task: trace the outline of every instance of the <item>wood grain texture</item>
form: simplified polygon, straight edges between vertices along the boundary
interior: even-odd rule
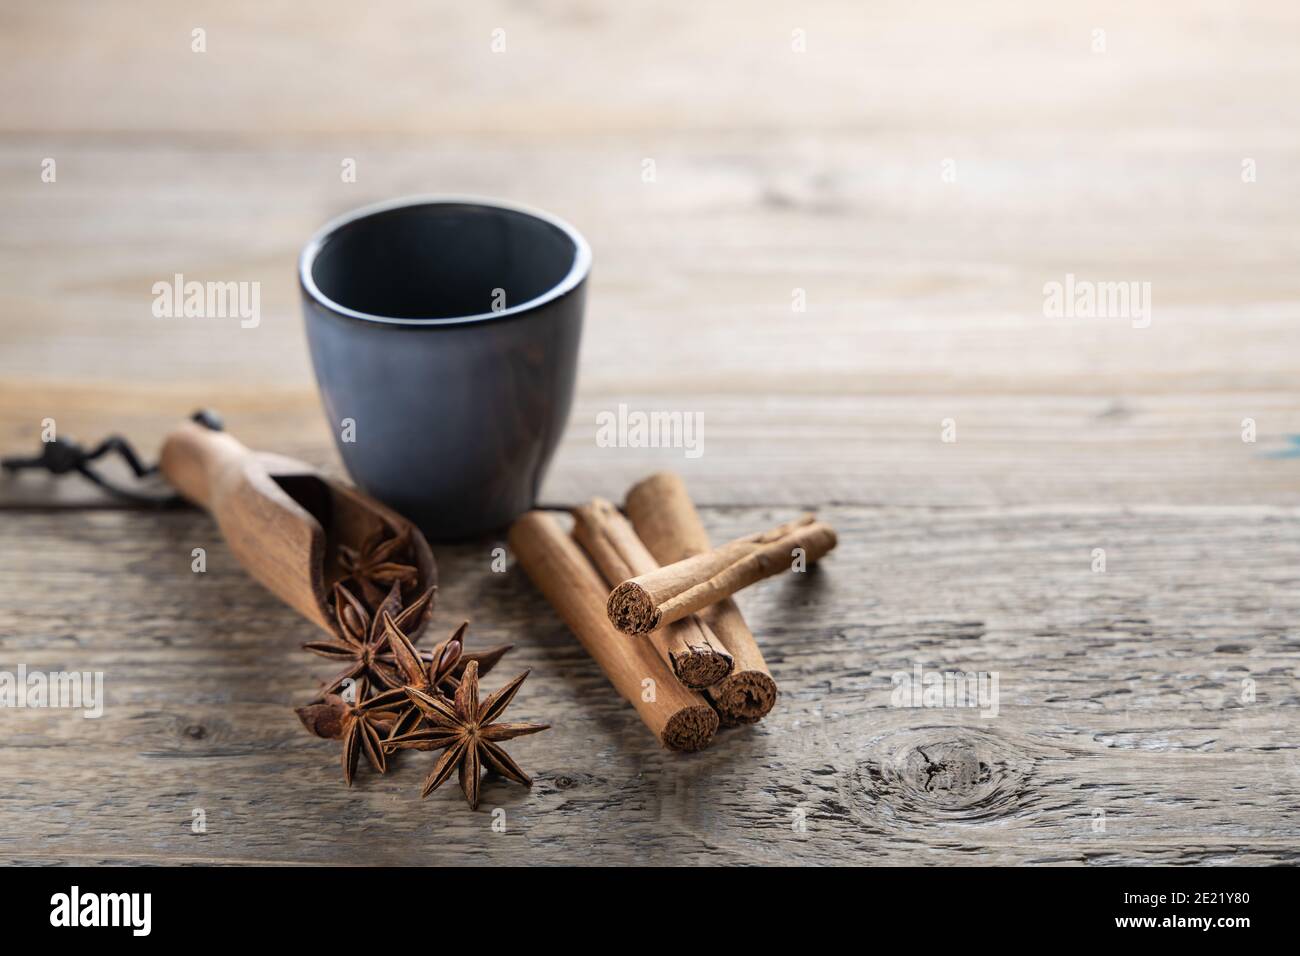
[[[1085,863],[1300,862],[1300,753],[1295,736],[1300,648],[1293,625],[1300,603],[1292,569],[1300,562],[1300,510],[1018,511],[831,508],[842,544],[817,570],[762,583],[739,597],[783,693],[774,711],[757,726],[721,732],[710,751],[689,756],[664,752],[518,570],[491,573],[491,543],[437,549],[444,580],[433,636],[469,617],[471,646],[517,643],[487,686],[496,687],[525,666],[535,669],[513,707],[519,720],[550,720],[555,729],[517,742],[512,754],[538,778],[532,792],[498,781],[484,787],[484,813],[469,813],[452,792],[417,798],[429,755],[405,754],[387,777],[364,774],[350,792],[338,780],[337,744],[307,737],[291,710],[309,697],[318,662],[297,648],[313,629],[244,576],[202,514],[8,514],[0,528],[0,573],[22,600],[0,609],[0,666],[105,671],[107,707],[98,721],[64,711],[9,711],[0,748],[9,782],[0,805],[0,858],[17,861],[158,861],[634,863],[1061,862]],[[917,666],[1000,672],[1000,715],[982,720],[974,710],[892,708],[892,674]],[[780,517],[772,508],[705,511],[712,537],[721,540]],[[190,572],[192,547],[208,548],[208,573]],[[206,809],[208,833],[190,833],[191,809]],[[1107,572],[1090,570],[1095,546],[1107,547]],[[505,809],[507,832],[492,832],[492,808]],[[1105,811],[1105,833],[1093,832],[1094,812]],[[31,561],[33,543],[56,562]],[[1242,700],[1245,680],[1254,680],[1254,701]]]
[[[291,711],[311,694],[310,626],[248,582],[204,515],[125,512],[74,482],[0,478],[0,668],[104,669],[110,706],[100,721],[54,711],[0,711],[0,860],[22,862],[1154,863],[1300,862],[1300,573],[1300,396],[1300,130],[1291,119],[1300,82],[1295,3],[1006,3],[723,2],[667,12],[652,2],[316,3],[310,18],[274,3],[141,1],[127,18],[109,4],[56,0],[0,8],[0,452],[33,452],[45,418],[82,441],[122,432],[153,458],[165,434],[198,406],[218,408],[239,440],[341,474],[315,390],[298,313],[295,256],[308,234],[332,215],[370,201],[413,192],[492,194],[553,210],[583,230],[595,253],[575,410],[541,495],[546,506],[621,496],[651,470],[681,470],[717,542],[817,509],[838,529],[841,545],[818,572],[761,583],[738,597],[783,693],[770,717],[686,758],[662,751],[518,571],[490,571],[492,541],[438,550],[442,589],[432,637],[471,617],[471,645],[518,644],[487,686],[534,666],[511,714],[556,725],[511,751],[539,779],[531,792],[490,782],[484,805],[507,810],[505,834],[443,793],[420,804],[421,755],[402,755],[399,773],[341,788],[334,746],[305,736]],[[999,672],[1001,714],[890,707],[891,675],[918,665]],[[174,276],[260,283],[261,323],[153,318],[151,285]],[[1151,323],[1046,318],[1043,287],[1065,278],[1151,282]],[[704,452],[598,447],[596,416],[620,406],[702,415]],[[191,548],[208,549],[208,573],[190,573]],[[190,833],[191,809],[207,810],[208,833]],[[190,51],[194,27],[207,30],[207,53]],[[1092,572],[1093,548],[1106,548],[1107,572]]]

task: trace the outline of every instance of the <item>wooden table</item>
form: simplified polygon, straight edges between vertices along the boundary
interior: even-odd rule
[[[771,717],[691,757],[662,752],[518,569],[491,573],[492,540],[436,549],[443,581],[436,631],[471,617],[474,641],[516,643],[501,672],[534,668],[511,713],[555,727],[512,748],[536,786],[488,783],[479,814],[448,791],[418,800],[427,755],[407,755],[398,772],[342,786],[335,745],[305,736],[292,712],[325,670],[297,648],[311,628],[246,579],[204,514],[120,509],[79,484],[27,478],[0,483],[0,669],[104,671],[107,705],[97,721],[63,710],[0,711],[0,859],[7,862],[544,863],[1293,863],[1300,859],[1300,452],[1300,237],[1294,4],[933,4],[707,4],[672,12],[652,2],[558,3],[544,13],[512,3],[316,5],[134,3],[130,17],[101,4],[54,1],[0,11],[0,449],[34,451],[45,419],[83,441],[119,431],[152,456],[163,433],[197,406],[215,406],[242,440],[338,469],[304,347],[293,271],[300,242],[327,217],[371,200],[413,192],[488,193],[554,210],[586,232],[595,253],[578,400],[542,497],[552,507],[622,492],[652,469],[681,470],[719,540],[816,508],[840,530],[840,547],[818,572],[765,582],[739,597],[783,692]],[[154,319],[151,285],[179,273],[191,279],[260,282],[261,321]],[[618,406],[703,414],[705,454],[597,447],[596,415]],[[1000,712],[891,706],[895,674],[916,669],[997,673]],[[1081,280],[1150,282],[1152,319],[1047,317],[1044,285]],[[193,548],[207,549],[207,573],[191,573]]]

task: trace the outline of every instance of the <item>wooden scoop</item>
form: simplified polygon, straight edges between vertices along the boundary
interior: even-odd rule
[[[332,609],[332,585],[346,576],[337,559],[339,544],[357,548],[378,530],[390,536],[409,531],[411,557],[419,573],[416,596],[437,584],[436,566],[426,539],[409,520],[355,489],[322,476],[309,464],[278,455],[251,451],[228,434],[189,421],[168,435],[162,449],[159,469],[168,482],[188,500],[211,513],[233,553],[252,576],[306,618],[333,635],[341,635]],[[413,625],[412,639],[424,629],[435,602],[431,601],[421,619]]]

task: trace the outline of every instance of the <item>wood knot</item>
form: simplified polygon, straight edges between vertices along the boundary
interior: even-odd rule
[[[143,713],[133,718],[132,731],[123,739],[127,745],[138,749],[141,755],[151,757],[188,757],[228,752],[233,735],[230,725],[218,716],[186,714],[156,711]],[[237,738],[236,746],[247,743],[245,738]]]
[[[946,727],[913,728],[879,739],[855,767],[852,798],[855,809],[877,825],[892,821],[913,826],[942,822],[978,822],[1016,815],[1033,802],[1029,782],[1037,759],[1031,752],[991,731],[980,728]]]
[[[573,790],[580,790],[598,788],[604,784],[603,780],[593,775],[574,771],[564,771],[554,775],[546,774],[540,774],[534,778],[533,795],[541,796]]]

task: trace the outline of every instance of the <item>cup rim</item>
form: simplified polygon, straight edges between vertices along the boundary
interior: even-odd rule
[[[571,292],[587,278],[591,264],[590,248],[582,235],[566,221],[542,210],[511,202],[470,195],[421,194],[383,201],[356,208],[329,221],[313,234],[300,253],[298,269],[300,286],[314,301],[333,312],[360,320],[381,324],[405,326],[453,326],[500,320],[531,311]],[[359,220],[381,213],[419,206],[478,206],[520,214],[548,224],[562,232],[574,245],[574,260],[569,271],[559,282],[536,297],[501,310],[462,316],[407,318],[370,314],[347,307],[325,295],[317,285],[312,274],[314,263],[329,241],[344,228]]]

